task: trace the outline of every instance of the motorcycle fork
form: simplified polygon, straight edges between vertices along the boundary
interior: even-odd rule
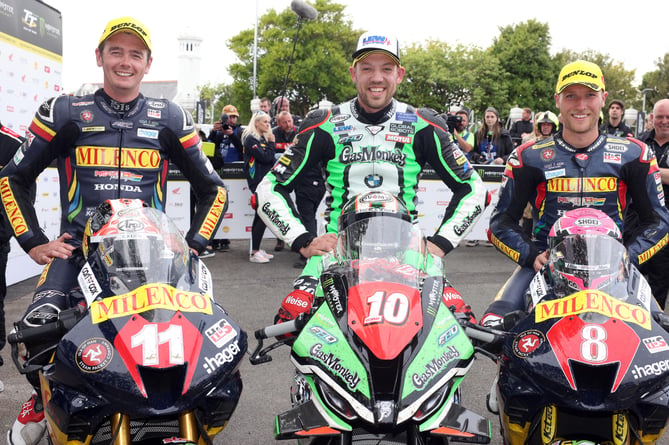
[[[130,432],[130,419],[128,415],[120,413],[116,413],[111,418],[111,429],[115,432],[113,445],[132,445],[132,442]],[[194,412],[187,412],[179,415],[179,426],[181,438],[193,443],[197,444],[200,436],[198,432],[198,426]]]

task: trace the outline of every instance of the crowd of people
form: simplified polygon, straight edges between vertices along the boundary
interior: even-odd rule
[[[214,145],[214,154],[209,159],[200,152],[200,137],[191,116],[170,100],[144,98],[138,88],[152,62],[150,34],[145,26],[129,16],[110,21],[97,44],[96,61],[103,71],[103,88],[83,99],[64,96],[50,99],[39,108],[30,126],[28,142],[10,133],[0,177],[4,211],[19,208],[27,222],[25,231],[6,223],[1,232],[4,247],[12,235],[35,262],[46,266],[32,302],[18,324],[32,327],[54,321],[62,310],[79,302],[69,299],[78,271],[71,259],[81,242],[86,216],[101,202],[119,197],[140,198],[150,205],[164,210],[167,162],[157,162],[152,170],[141,170],[142,187],[126,187],[121,171],[133,173],[138,169],[120,156],[120,164],[108,168],[111,186],[95,190],[91,169],[77,153],[84,144],[115,152],[129,146],[157,153],[161,161],[170,161],[180,168],[192,186],[195,204],[187,240],[194,254],[205,257],[229,248],[229,240],[213,238],[226,207],[227,190],[216,170],[229,162],[242,162],[254,210],[248,261],[267,265],[274,256],[260,247],[266,227],[277,236],[276,251],[288,247],[299,256],[295,266],[302,269],[291,292],[279,304],[277,321],[288,321],[319,303],[315,297],[322,257],[336,247],[339,217],[349,199],[366,191],[385,191],[404,201],[408,212],[415,216],[419,174],[428,163],[453,194],[440,223],[428,239],[429,252],[441,258],[457,247],[481,216],[491,198],[473,164],[506,165],[498,202],[490,221],[489,243],[518,264],[517,270],[479,321],[497,327],[504,314],[522,307],[520,299],[532,276],[547,262],[548,230],[564,211],[589,205],[583,197],[563,196],[557,182],[585,176],[611,178],[616,187],[587,191],[600,207],[626,234],[630,257],[650,278],[655,296],[663,306],[669,282],[662,270],[669,253],[661,249],[669,231],[669,210],[665,207],[669,140],[669,100],[658,101],[650,117],[654,128],[640,136],[640,141],[626,138],[632,132],[622,121],[625,105],[619,100],[608,101],[608,121],[600,127],[600,115],[607,103],[604,75],[596,64],[580,60],[565,65],[558,77],[555,93],[556,112],[523,109],[522,118],[507,131],[495,106],[487,107],[478,130],[472,131],[469,110],[463,108],[453,113],[459,117],[449,133],[447,121],[433,109],[415,107],[393,97],[404,76],[398,39],[385,33],[369,32],[359,38],[349,71],[357,96],[329,109],[316,109],[303,118],[290,113],[290,103],[283,94],[272,100],[264,97],[246,125],[240,125],[237,107],[228,103],[206,139]],[[61,184],[61,236],[51,241],[41,232],[30,192],[36,176],[56,160]],[[11,445],[37,445],[44,432],[44,412],[38,392],[33,392],[7,435]],[[130,122],[140,128],[147,113],[155,121],[147,132],[126,132],[127,139],[118,147],[117,133],[128,127],[108,128],[108,120]],[[471,314],[462,297],[452,292],[447,303],[456,310]],[[203,231],[203,219],[209,215],[219,215],[213,230]],[[326,212],[319,231],[316,209],[325,196]],[[637,217],[632,225],[625,218],[628,203]],[[37,388],[36,374],[28,374],[30,383]],[[371,150],[369,158],[354,154]],[[96,112],[84,114],[82,104]],[[539,142],[542,150],[532,149]]]

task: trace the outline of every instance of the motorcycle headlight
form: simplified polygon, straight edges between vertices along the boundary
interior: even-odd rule
[[[296,374],[290,393],[292,405],[293,407],[301,405],[307,402],[311,399],[311,391],[305,377],[301,374]]]
[[[450,391],[451,387],[451,384],[448,384],[439,389],[426,400],[415,413],[412,418],[417,421],[422,421],[434,413],[442,404],[444,400]]]
[[[319,390],[328,406],[335,410],[340,415],[347,420],[353,420],[358,417],[351,405],[342,397],[331,388],[319,380],[318,383]]]

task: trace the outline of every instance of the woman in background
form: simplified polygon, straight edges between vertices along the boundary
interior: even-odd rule
[[[252,117],[242,134],[244,170],[249,188],[253,194],[262,179],[271,169],[275,162],[275,138],[270,125],[270,116],[262,111],[258,111]],[[251,247],[249,260],[253,263],[268,263],[274,256],[262,250],[260,246],[266,227],[258,214],[258,209],[254,207],[255,213],[252,225]]]

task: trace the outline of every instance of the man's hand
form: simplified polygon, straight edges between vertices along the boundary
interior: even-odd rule
[[[315,255],[324,255],[334,250],[337,242],[337,235],[330,233],[328,233],[313,239],[309,245],[301,248],[299,252],[303,257],[308,258]]]
[[[430,241],[427,242],[428,252],[431,254],[437,256],[441,258],[445,256],[445,252],[439,247],[435,244]]]
[[[47,243],[33,247],[29,252],[29,256],[38,264],[45,265],[55,258],[68,259],[71,255],[75,248],[75,247],[65,242],[73,237],[68,233],[64,233],[58,238]]]
[[[536,273],[537,272],[538,272],[548,260],[548,251],[544,251],[535,258],[533,266]]]

